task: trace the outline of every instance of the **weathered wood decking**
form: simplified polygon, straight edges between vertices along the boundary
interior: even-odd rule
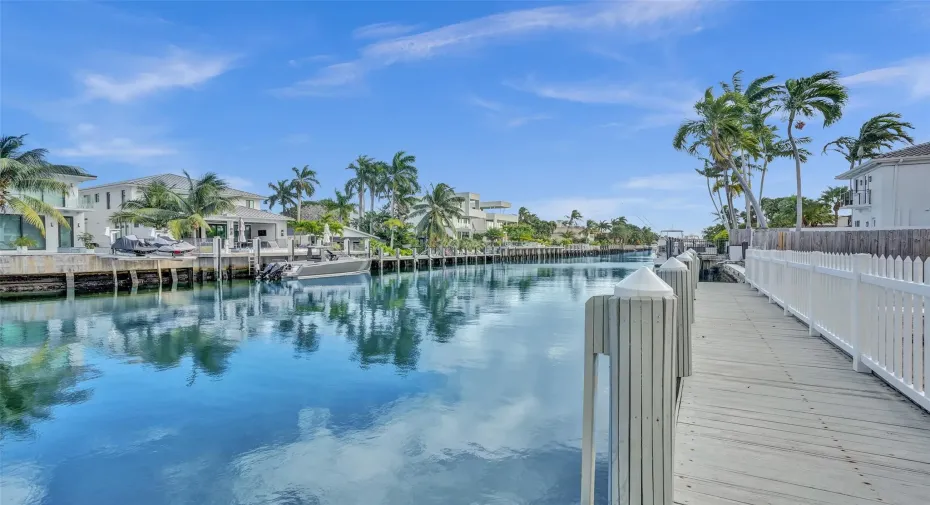
[[[853,372],[850,358],[821,338],[808,336],[808,328],[744,284],[702,283],[696,295],[696,322],[693,328],[693,376],[685,379],[676,433],[675,470],[675,503],[693,505],[742,504],[762,505],[833,504],[930,504],[930,416],[872,375]]]

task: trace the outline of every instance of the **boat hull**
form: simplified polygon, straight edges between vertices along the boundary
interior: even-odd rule
[[[287,279],[311,279],[361,274],[370,272],[371,260],[366,258],[364,259],[348,259],[344,260],[301,264],[294,265],[290,271],[282,274],[282,278]]]

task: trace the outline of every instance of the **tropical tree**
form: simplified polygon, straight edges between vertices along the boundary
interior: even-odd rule
[[[585,224],[584,230],[583,231],[584,241],[588,242],[592,234],[596,233],[598,229],[598,223],[592,219],[588,219]]]
[[[913,139],[907,131],[914,128],[912,124],[902,121],[899,113],[889,112],[872,117],[861,126],[857,138],[844,136],[826,144],[823,149],[824,154],[828,149],[841,153],[850,164],[850,170],[854,168],[855,164],[876,156],[883,149],[889,149],[899,142],[914,143]]]
[[[230,196],[228,184],[216,174],[211,172],[198,179],[194,179],[184,170],[188,186],[182,190],[160,187],[154,183],[143,187],[142,195],[136,199],[128,200],[121,205],[120,210],[111,215],[111,221],[117,224],[128,223],[139,224],[155,228],[167,228],[176,239],[193,234],[198,237],[201,230],[211,230],[205,217],[235,210],[234,198]]]
[[[485,234],[485,238],[493,244],[499,245],[502,241],[504,237],[504,231],[500,228],[489,228]]]
[[[346,194],[354,193],[358,195],[358,211],[360,216],[365,215],[365,195],[366,191],[370,185],[370,179],[373,174],[372,168],[374,161],[369,156],[361,155],[355,161],[349,164],[346,170],[353,170],[356,174],[346,182],[345,189]]]
[[[292,167],[295,176],[291,184],[296,194],[297,206],[297,212],[296,216],[298,220],[302,218],[302,201],[304,196],[311,198],[315,192],[315,187],[319,185],[316,171],[310,169],[309,165],[306,165],[302,168]]]
[[[0,137],[0,211],[5,212],[9,209],[21,215],[24,221],[35,227],[44,237],[45,233],[44,222],[41,215],[45,214],[56,220],[62,226],[69,227],[68,222],[61,213],[52,206],[41,199],[29,194],[40,194],[44,192],[55,194],[63,194],[70,191],[70,185],[58,179],[59,175],[85,176],[89,175],[83,170],[75,166],[50,164],[45,158],[48,150],[40,148],[25,151],[21,151],[26,135]]]
[[[797,209],[795,196],[788,196],[779,198],[765,198],[762,202],[763,208],[773,227],[789,227],[797,221],[796,213]],[[802,220],[802,226],[820,226],[831,222],[834,218],[834,214],[828,205],[816,200],[804,197]]]
[[[759,154],[754,135],[745,126],[744,115],[745,107],[742,95],[731,92],[715,97],[712,88],[707,88],[702,100],[696,103],[694,109],[700,119],[685,120],[677,131],[673,141],[674,148],[696,156],[703,148],[708,151],[713,162],[723,164],[731,170],[737,178],[752,206],[759,217],[761,227],[767,227],[766,220],[743,172],[737,168],[734,158],[734,150],[739,150],[753,156]]]
[[[398,195],[408,196],[402,203],[409,203],[410,197],[420,190],[417,168],[413,165],[416,161],[415,155],[410,155],[403,151],[398,151],[393,158],[391,164],[385,166],[382,178],[382,186],[389,199],[389,210],[392,218],[399,217]],[[393,228],[391,240],[393,244]]]
[[[454,230],[454,219],[459,219],[463,216],[462,205],[466,199],[456,195],[453,188],[444,183],[433,186],[413,208],[411,217],[415,218],[423,216],[418,225],[418,231],[426,233],[430,247],[436,247],[444,236],[448,235],[448,230]]]
[[[700,175],[705,177],[708,193],[715,209],[715,213],[721,215],[721,210],[724,206],[720,197],[718,184],[721,179],[721,172],[710,161],[705,159],[705,169],[693,169]],[[729,215],[726,215],[722,225],[729,231],[732,227],[732,222]],[[714,198],[716,194],[716,199]]]
[[[389,246],[392,250],[394,247],[394,242],[395,232],[399,229],[404,227],[405,223],[399,219],[395,218],[388,218],[382,225],[390,231],[390,242]]]
[[[272,192],[270,196],[264,202],[269,205],[269,209],[277,204],[281,205],[282,213],[286,211],[288,207],[296,205],[296,194],[291,181],[285,180],[279,180],[275,183],[268,183],[268,187]]]
[[[845,204],[849,195],[849,188],[844,186],[835,186],[833,187],[829,187],[823,191],[819,199],[823,203],[832,208],[834,215],[834,226],[839,226],[838,212]]]
[[[824,127],[831,125],[841,118],[842,110],[848,99],[847,89],[839,82],[839,73],[831,70],[817,73],[810,76],[797,79],[789,79],[779,88],[779,95],[775,103],[776,109],[781,110],[787,119],[787,135],[795,160],[797,189],[796,202],[796,229],[800,230],[803,223],[803,203],[801,170],[802,162],[794,135],[793,129],[802,130],[805,125],[803,121],[795,121],[799,118],[809,118],[818,114],[822,115]]]
[[[583,218],[582,214],[577,210],[571,210],[570,214],[566,215],[565,225],[569,227],[573,226]]]
[[[322,200],[318,202],[342,224],[347,224],[351,214],[356,208],[356,204],[351,202],[354,195],[350,193],[342,193],[337,189],[335,192],[335,197]]]

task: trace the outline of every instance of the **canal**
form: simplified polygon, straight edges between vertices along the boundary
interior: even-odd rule
[[[539,264],[491,264],[408,273],[277,284],[237,282],[186,289],[0,303],[0,374],[2,398],[0,501],[5,504],[411,504],[565,504],[579,500],[583,306],[589,296],[608,293],[619,280],[652,259],[645,256]]]

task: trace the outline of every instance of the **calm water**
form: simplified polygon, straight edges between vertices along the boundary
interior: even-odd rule
[[[590,295],[610,293],[612,286],[641,263],[578,262],[541,265],[481,265],[427,272],[274,285],[243,282],[185,290],[37,301],[0,303],[0,373],[2,400],[0,504],[393,504],[432,503],[453,504],[570,503],[579,500],[583,303]]]

